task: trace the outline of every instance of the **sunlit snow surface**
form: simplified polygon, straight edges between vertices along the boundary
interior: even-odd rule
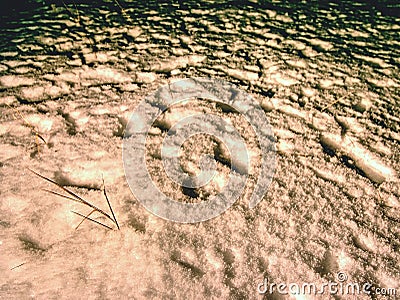
[[[49,4],[30,2],[28,10],[2,9],[0,39],[0,150],[0,299],[7,299],[282,299],[330,299],[329,293],[300,295],[260,294],[261,283],[296,284],[312,283],[319,287],[330,282],[368,284],[400,294],[399,163],[400,124],[399,119],[399,30],[398,5],[388,3],[373,5],[362,2],[341,1],[336,4],[322,5],[315,1],[296,4],[241,2],[187,2],[177,4],[147,1],[117,2],[81,1]],[[188,113],[215,113],[237,129],[244,138],[251,159],[249,180],[242,197],[223,214],[206,222],[183,224],[167,221],[151,214],[133,197],[125,178],[122,157],[123,130],[133,111],[142,100],[161,86],[188,77],[215,77],[229,81],[253,96],[261,105],[277,139],[276,172],[266,196],[253,210],[247,206],[259,172],[259,149],[254,132],[238,112],[222,105],[195,102],[170,108],[156,123],[148,135],[146,161],[154,183],[170,198],[190,202],[205,201],[224,186],[228,169],[226,151],[217,140],[197,135],[182,146],[182,168],[190,173],[198,171],[197,159],[205,153],[215,155],[218,175],[210,186],[187,191],[167,178],[162,168],[160,147],[169,128]],[[82,218],[73,213],[90,214],[91,208],[47,192],[43,188],[62,193],[57,187],[30,172],[28,168],[57,181],[108,213],[109,209],[102,190],[102,176],[120,228],[95,212],[90,216],[114,229],[110,230],[87,220],[76,229]],[[397,299],[394,295],[339,295],[336,299]]]

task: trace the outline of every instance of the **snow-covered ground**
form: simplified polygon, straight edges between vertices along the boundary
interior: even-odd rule
[[[297,4],[244,2],[240,4],[187,1],[181,4],[142,2],[81,2],[49,5],[32,1],[29,12],[2,14],[0,40],[4,46],[0,51],[0,195],[0,299],[396,299],[400,297],[400,189],[399,38],[399,21],[389,4],[373,6],[361,2],[320,5],[317,1]],[[261,106],[276,136],[276,170],[269,189],[262,202],[252,209],[247,206],[260,170],[260,150],[251,127],[236,110],[210,102],[194,101],[172,107],[161,116],[151,130],[147,143],[146,162],[154,183],[168,196],[183,202],[201,202],[220,191],[229,171],[226,154],[217,139],[207,136],[194,136],[182,145],[182,165],[184,170],[196,172],[198,160],[205,153],[215,156],[218,176],[208,187],[187,191],[170,180],[163,169],[160,147],[168,129],[190,112],[214,114],[223,118],[241,133],[251,154],[249,181],[240,199],[223,214],[205,222],[182,224],[162,219],[147,211],[133,195],[125,178],[122,156],[124,129],[133,111],[143,99],[163,85],[191,77],[223,78],[251,95]],[[89,207],[42,190],[66,194],[62,189],[32,173],[30,169],[54,180],[111,215],[104,195],[102,178],[119,226],[97,212],[89,216],[111,228],[86,220],[76,229],[82,218],[72,211],[87,215],[93,210]],[[373,293],[355,295],[340,291],[335,295],[328,292],[285,295],[290,286],[315,285],[317,291],[330,282],[346,288],[346,284],[364,286]]]

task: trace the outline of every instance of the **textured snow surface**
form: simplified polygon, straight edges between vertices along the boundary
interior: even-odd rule
[[[0,299],[397,299],[400,292],[400,173],[399,21],[394,4],[369,4],[345,1],[324,5],[311,1],[296,4],[244,2],[239,4],[186,1],[182,4],[119,1],[124,11],[114,2],[88,1],[50,5],[31,1],[28,12],[19,14],[5,9],[1,11],[0,95]],[[191,175],[199,171],[199,159],[205,154],[215,158],[218,174],[208,186],[187,190],[170,180],[163,169],[161,145],[169,129],[184,116],[191,113],[212,113],[222,118],[240,132],[249,150],[250,164],[248,181],[242,196],[229,210],[214,219],[196,224],[180,224],[164,220],[148,212],[133,196],[125,179],[122,157],[123,135],[131,114],[144,97],[162,86],[184,77],[215,77],[234,83],[260,103],[276,136],[276,173],[264,200],[253,209],[249,209],[249,200],[260,170],[260,150],[251,127],[239,113],[230,107],[206,101],[193,101],[167,109],[149,132],[146,147],[146,164],[155,184],[169,197],[191,203],[205,201],[224,187],[229,169],[229,154],[219,140],[208,136],[196,135],[182,145],[182,168]],[[369,283],[376,288],[397,289],[397,296],[367,295],[306,295],[258,294],[259,283],[313,283],[319,287],[328,282],[339,282],[338,272],[347,276],[347,283]],[[28,168],[56,181],[109,213],[102,189],[102,177],[120,228],[95,212],[91,217],[113,228],[113,231],[87,220],[76,229],[82,218],[71,211],[87,215],[93,209],[42,190],[63,191],[30,172]]]

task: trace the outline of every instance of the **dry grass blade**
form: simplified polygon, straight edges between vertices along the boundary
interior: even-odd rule
[[[57,192],[45,189],[41,189],[44,191],[58,196],[66,199],[80,203],[82,203],[82,201],[78,199],[71,197],[58,193]]]
[[[321,112],[322,112],[335,104],[339,102],[347,96],[343,96],[339,98],[329,104],[322,109]]]
[[[85,200],[76,194],[59,184],[53,180],[42,175],[36,172],[29,168],[27,169],[30,171],[41,178],[49,182],[54,184],[62,189],[69,194],[78,199],[83,203],[86,202]]]
[[[77,230],[82,223],[87,219],[88,219],[90,215],[96,211],[97,210],[92,210],[90,213],[85,216],[86,217],[82,219],[80,223],[76,226],[75,230]]]
[[[103,192],[106,199],[108,205],[112,214],[114,221],[114,222],[116,225],[119,231],[120,229],[120,228],[116,218],[114,212],[112,208],[109,200],[107,195],[104,181],[104,178],[102,178],[103,182],[103,188],[104,186]]]
[[[15,119],[20,119],[24,122],[26,126],[30,128],[32,135],[33,133],[36,137],[37,152],[39,153],[40,152],[39,139],[46,144],[47,144],[46,140],[43,137],[38,131],[35,126],[30,123],[22,114],[18,109],[12,107],[8,104],[6,102],[6,104],[9,108],[13,110],[13,115]]]
[[[64,1],[62,1],[62,2],[64,6],[68,11],[71,15],[73,17],[75,16],[74,12],[66,5]],[[77,14],[77,18],[76,19],[74,18],[77,23],[80,23],[80,17],[79,12],[75,3],[74,3]]]
[[[114,229],[100,222],[86,216],[77,212],[73,211],[72,212],[84,218],[84,220],[86,219],[91,221],[104,227],[110,230],[112,230]]]
[[[114,1],[124,14],[124,12],[125,12],[123,8],[117,0],[114,0]]]
[[[27,263],[25,262],[22,263],[11,268],[9,269],[12,270],[13,270],[17,268],[22,266],[23,265]]]
[[[77,22],[80,23],[80,16],[79,11],[75,2],[73,3],[77,14]]]
[[[71,9],[66,5],[64,1],[62,2],[64,6],[68,11],[71,15],[71,18],[77,23],[87,32],[86,28],[82,25],[81,20],[80,13],[79,15],[79,10],[75,2],[73,2],[73,4],[75,8],[76,13],[76,17],[75,18],[75,14],[72,9]],[[92,49],[95,49],[94,45],[91,39],[90,38],[86,36],[84,37],[87,37],[88,41],[91,45]],[[96,57],[97,57],[96,51],[95,53]]]
[[[85,200],[78,195],[66,188],[59,184],[53,180],[42,175],[28,168],[29,172],[30,171],[41,178],[57,186],[69,194],[77,199],[77,201],[90,207],[95,210],[109,219],[113,222],[115,222],[113,218],[110,215],[94,205]]]
[[[128,22],[132,24],[132,20],[128,14],[127,14],[125,10],[121,5],[118,0],[114,0],[114,1],[116,4],[120,9],[123,16],[125,17]]]

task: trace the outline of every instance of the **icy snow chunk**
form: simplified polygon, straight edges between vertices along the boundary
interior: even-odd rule
[[[128,36],[134,38],[134,39],[141,35],[143,32],[141,28],[139,27],[132,27],[134,28],[129,28],[126,33]]]
[[[92,69],[88,68],[88,69],[81,73],[81,78],[90,80],[84,83],[87,85],[91,85],[92,83],[107,84],[129,83],[132,82],[132,78],[128,75],[121,71],[114,69],[106,67],[97,67],[99,68]]]
[[[41,86],[25,87],[21,88],[20,93],[20,98],[28,102],[36,102],[45,101],[45,100],[58,98],[69,92],[69,88],[66,85],[61,87],[59,86],[51,85],[47,85],[45,86]]]
[[[330,89],[334,87],[335,82],[333,80],[327,79],[323,79],[318,83],[318,87],[323,90],[326,89]]]
[[[391,168],[383,164],[378,158],[374,156],[360,145],[354,141],[347,137],[341,139],[341,136],[328,133],[322,133],[320,137],[321,144],[326,147],[333,151],[338,155],[342,155],[346,156],[350,158],[354,161],[355,166],[361,170],[365,175],[368,178],[372,181],[379,184],[385,181],[389,180],[394,179],[395,175],[395,171]]]
[[[332,49],[333,47],[333,45],[329,42],[317,39],[311,39],[307,41],[319,51],[328,51]]]
[[[32,87],[22,88],[20,91],[20,97],[24,100],[31,102],[39,101],[44,99],[45,97],[45,88],[42,86],[34,86],[36,87]]]
[[[289,141],[281,140],[276,144],[277,151],[279,154],[288,155],[292,153],[295,149],[295,145]]]
[[[365,130],[364,129],[358,122],[355,118],[339,116],[335,116],[335,120],[341,127],[347,131],[349,131],[358,134],[363,132]]]
[[[366,98],[362,98],[354,105],[354,109],[362,113],[369,110],[372,106],[372,102],[368,99]]]
[[[0,72],[3,72],[8,70],[8,67],[4,65],[0,64]]]
[[[301,49],[301,52],[304,56],[308,58],[312,58],[317,56],[320,54],[311,48],[313,47],[306,46],[302,51]]]
[[[148,72],[136,72],[135,75],[134,82],[139,83],[146,83],[146,84],[154,82],[157,78],[156,74]]]
[[[35,127],[38,131],[42,133],[46,132],[50,132],[52,130],[54,122],[54,120],[48,118],[42,115],[34,114],[35,115],[30,115],[26,117],[26,119],[31,125],[35,126]]]
[[[188,45],[192,44],[193,42],[192,38],[188,36],[183,35],[182,34],[179,38],[183,44]]]
[[[279,73],[275,73],[271,75],[271,79],[276,83],[278,84],[286,87],[291,86],[298,83],[298,81],[286,75]]]
[[[241,147],[238,147],[236,141],[232,139],[233,140],[227,140],[228,146],[221,142],[219,143],[215,150],[215,155],[217,159],[223,162],[231,162],[233,169],[241,174],[246,174],[249,172],[248,167],[249,151],[246,149],[241,149]],[[237,159],[233,161],[230,160],[232,156],[229,150],[230,148],[232,152],[234,152]]]
[[[12,75],[7,75],[0,77],[0,86],[7,88],[10,88],[22,86],[26,86],[33,85],[35,82],[35,80],[31,78],[27,77],[18,76]]]
[[[388,196],[383,198],[383,202],[385,206],[392,208],[400,209],[400,201],[393,195],[388,195]]]
[[[78,73],[70,72],[67,71],[63,72],[53,79],[58,79],[58,80],[67,82],[72,83],[79,83],[80,81],[80,77]]]
[[[378,57],[366,56],[365,55],[353,54],[354,57],[370,64],[374,66],[374,67],[383,68],[387,68],[391,66],[388,64],[382,59]]]
[[[188,66],[196,66],[205,61],[206,60],[206,56],[200,55],[190,55],[192,56],[175,57],[171,58],[168,60],[157,63],[150,66],[150,71],[161,73],[167,73],[172,71],[176,69],[180,69],[185,68]]]
[[[195,66],[205,61],[207,57],[203,55],[192,55],[188,56],[188,64],[191,66]]]
[[[16,97],[14,96],[2,96],[4,97],[0,97],[0,105],[4,104],[8,105],[12,105],[11,104],[18,101]]]
[[[315,90],[311,88],[301,87],[300,92],[300,93],[303,97],[307,97],[309,98],[315,96],[316,92]]]
[[[332,116],[326,113],[315,112],[308,121],[308,124],[310,127],[320,131],[324,131],[328,128],[327,124],[332,124],[334,119]]]
[[[109,57],[106,53],[96,52],[94,53],[87,53],[83,54],[86,64],[96,63],[97,62],[104,63],[109,61]]]
[[[295,68],[299,68],[304,69],[308,68],[308,63],[303,59],[297,59],[293,60],[286,60],[285,63],[289,66]]]
[[[378,246],[376,241],[372,234],[370,234],[366,235],[361,233],[358,235],[353,237],[354,244],[359,248],[365,251],[376,253],[378,252]]]
[[[274,133],[277,138],[280,139],[292,139],[296,138],[296,134],[289,130],[283,129],[274,129]]]
[[[163,114],[162,117],[157,120],[156,120],[155,124],[162,129],[168,130],[175,124],[186,117],[193,115],[198,114],[198,112],[194,110],[183,109],[179,108],[171,108]]]
[[[306,113],[303,112],[291,106],[287,105],[283,105],[278,108],[278,111],[289,116],[297,118],[304,120],[307,118]]]
[[[293,19],[287,15],[286,14],[284,15],[276,15],[275,18],[277,21],[280,21],[284,23],[293,23]]]
[[[334,173],[328,170],[323,170],[325,169],[315,167],[311,167],[312,171],[313,170],[317,177],[341,185],[345,183],[346,181],[345,177],[340,174]]]
[[[275,108],[274,102],[267,98],[264,98],[260,104],[262,109],[266,112],[270,112],[274,110],[275,110],[276,106]]]
[[[305,49],[306,47],[306,46],[303,42],[295,40],[294,40],[287,39],[283,41],[283,44],[288,45],[289,45],[295,49],[295,50],[300,51]]]
[[[225,71],[227,75],[231,76],[232,77],[243,81],[247,81],[251,82],[256,81],[260,78],[259,77],[258,73],[253,72],[249,71],[244,71],[236,69],[233,69],[227,68]]]
[[[100,189],[102,185],[102,177],[104,177],[105,183],[107,185],[111,185],[124,176],[122,166],[117,167],[113,159],[105,157],[100,161],[87,161],[83,160],[79,161],[75,160],[65,164],[60,170],[55,172],[55,180],[60,184],[64,186],[70,186],[81,187],[91,189]]]
[[[380,79],[368,78],[367,77],[367,82],[372,86],[378,88],[397,88],[399,87],[399,83],[395,81],[391,78]]]

